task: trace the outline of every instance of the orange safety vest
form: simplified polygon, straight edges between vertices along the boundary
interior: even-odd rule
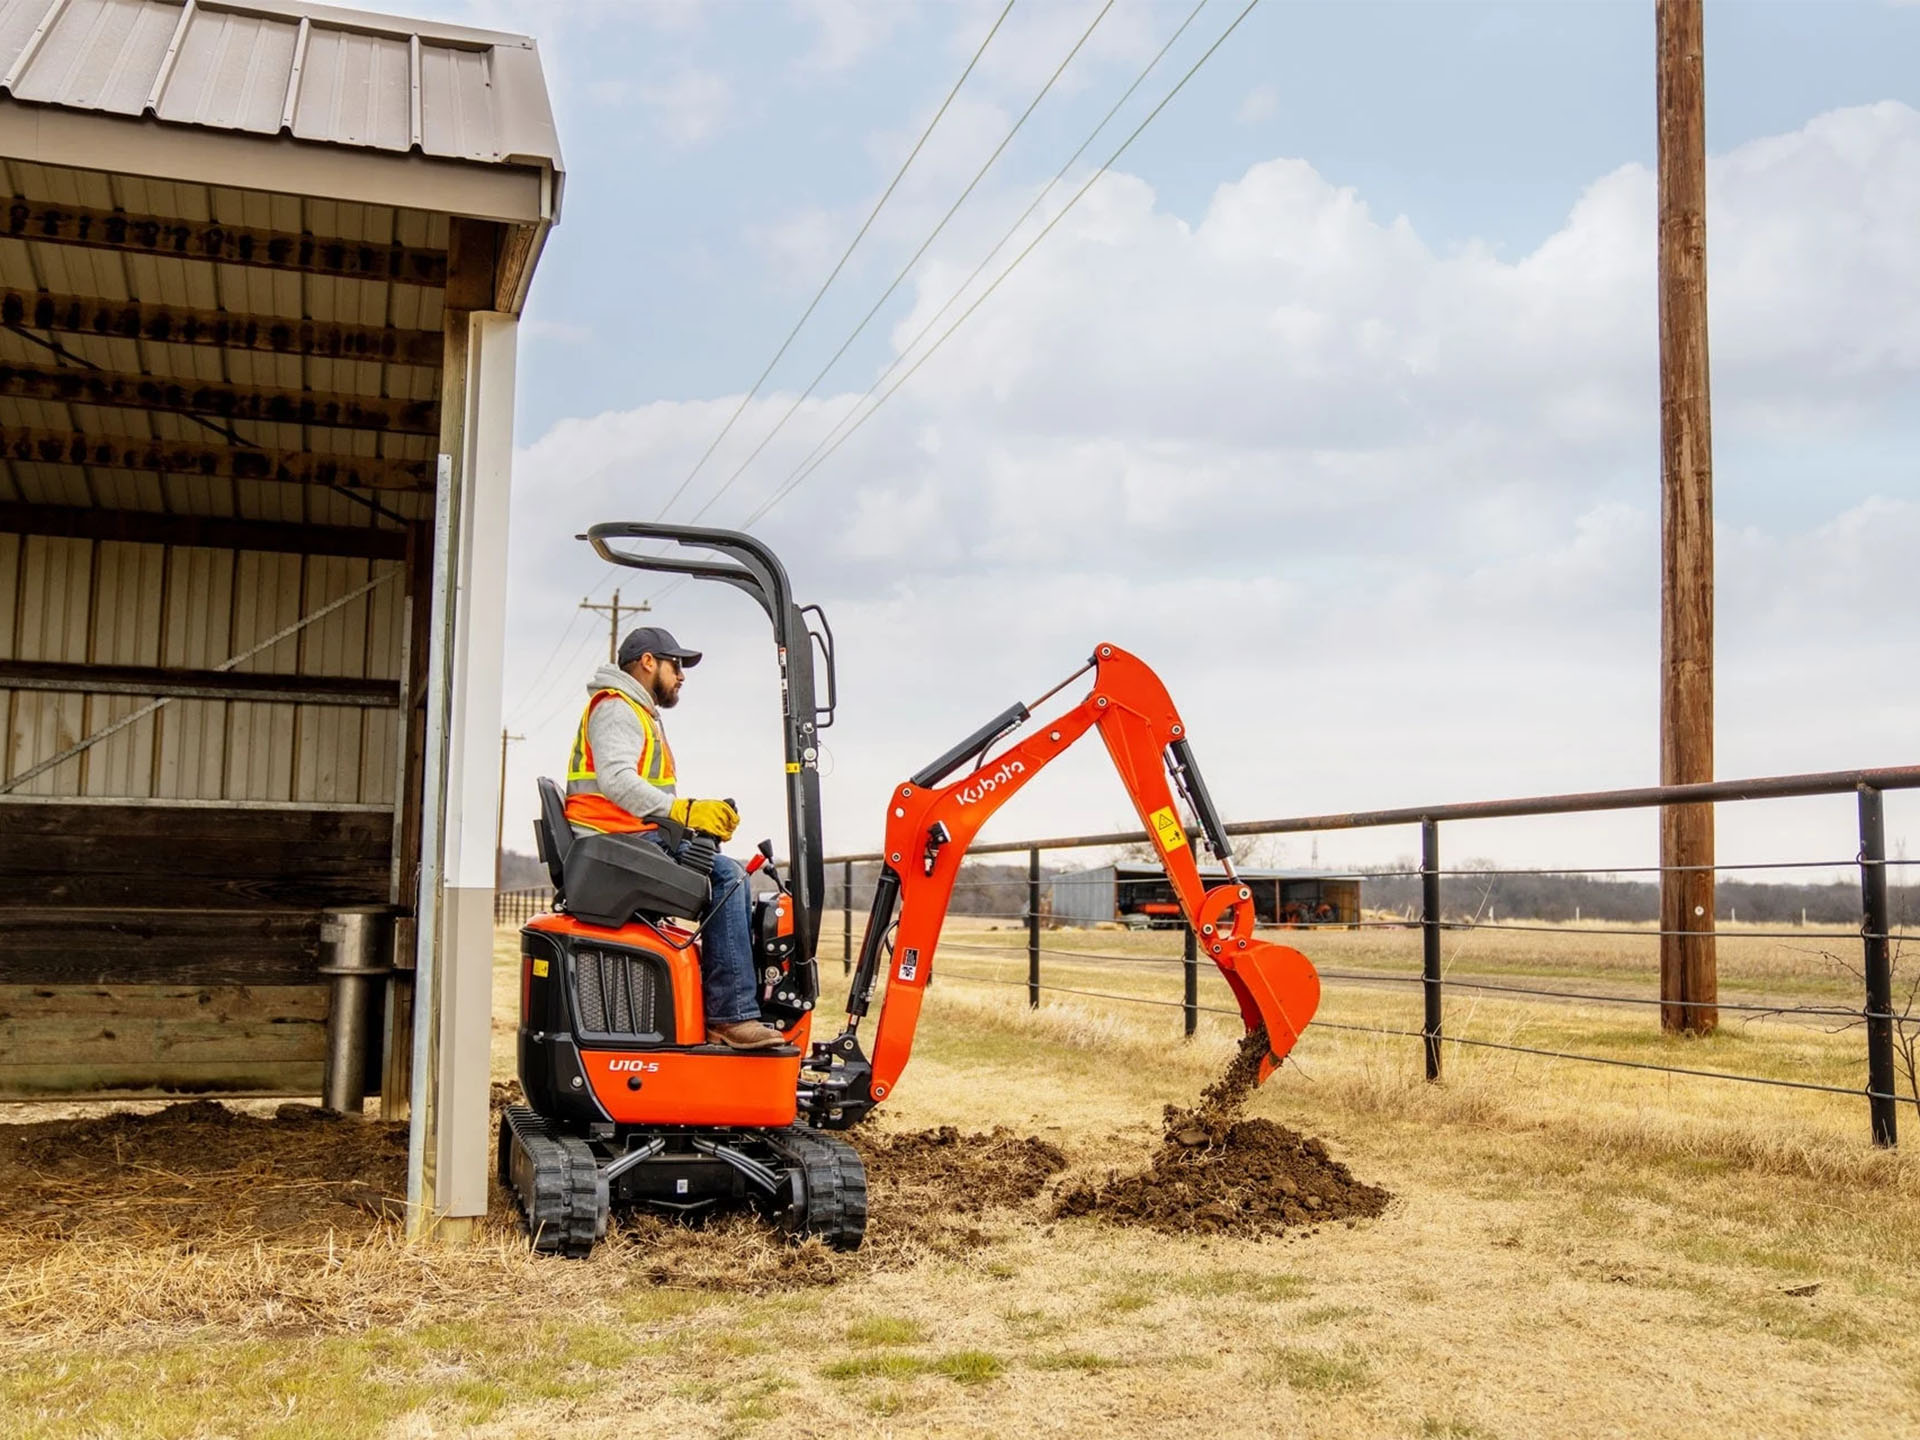
[[[565,814],[571,824],[602,833],[635,833],[657,829],[656,823],[633,815],[607,797],[600,789],[588,732],[593,707],[610,697],[624,701],[634,712],[643,732],[642,749],[636,770],[650,784],[672,796],[676,788],[674,761],[658,716],[619,689],[607,688],[592,694],[583,712],[569,763]]]

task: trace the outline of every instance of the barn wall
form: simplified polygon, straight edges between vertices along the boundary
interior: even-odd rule
[[[212,669],[379,576],[384,583],[235,668],[252,673],[399,679],[405,609],[399,562],[0,534],[0,659]],[[113,736],[1,798],[48,797],[270,801],[392,807],[400,722],[397,709],[177,698]],[[149,704],[149,698],[0,689],[0,720],[5,724],[0,783]]]

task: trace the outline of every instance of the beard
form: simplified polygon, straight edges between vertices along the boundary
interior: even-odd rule
[[[673,708],[677,705],[680,690],[680,686],[676,685],[669,689],[656,689],[654,693],[657,705],[663,710]]]

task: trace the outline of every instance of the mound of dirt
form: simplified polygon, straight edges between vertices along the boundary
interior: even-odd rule
[[[1165,1107],[1163,1141],[1146,1171],[1071,1186],[1055,1201],[1056,1216],[1097,1216],[1119,1224],[1143,1226],[1169,1233],[1227,1234],[1256,1237],[1330,1220],[1377,1217],[1391,1198],[1386,1190],[1355,1180],[1345,1165],[1331,1158],[1323,1142],[1264,1119],[1240,1119],[1268,1047],[1264,1029],[1248,1034],[1224,1073],[1203,1092],[1200,1103],[1192,1109]]]
[[[214,1101],[195,1101],[144,1114],[119,1112],[97,1117],[0,1126],[0,1192],[8,1195],[0,1236],[58,1241],[97,1235],[152,1240],[266,1233],[285,1239],[320,1238],[330,1230],[361,1233],[374,1221],[404,1214],[406,1126],[354,1120],[308,1105],[284,1104],[270,1117],[240,1113]]]

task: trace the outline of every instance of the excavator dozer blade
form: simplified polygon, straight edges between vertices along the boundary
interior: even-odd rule
[[[1320,996],[1320,983],[1316,970],[1306,956],[1289,947],[1252,939],[1245,950],[1232,955],[1231,968],[1223,962],[1222,969],[1239,1002],[1248,1031],[1265,1026],[1269,1051],[1258,1071],[1258,1081],[1263,1083],[1286,1056],[1316,1012]]]

